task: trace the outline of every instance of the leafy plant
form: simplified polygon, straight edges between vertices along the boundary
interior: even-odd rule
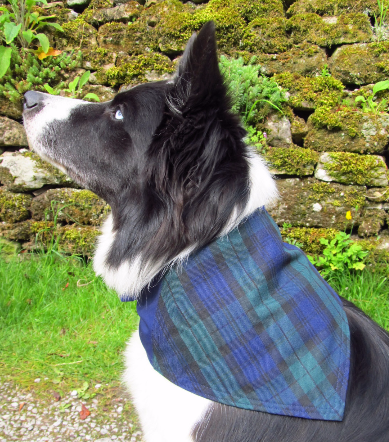
[[[389,89],[389,80],[385,80],[377,83],[373,87],[373,94],[366,99],[364,96],[360,95],[355,98],[355,102],[361,102],[362,106],[363,112],[375,113],[376,114],[380,112],[385,110],[387,105],[388,101],[387,99],[383,99],[379,104],[374,100],[376,94],[381,91]]]
[[[12,11],[11,13],[5,6],[0,7],[1,16],[0,17],[0,38],[8,47],[4,46],[0,46],[0,78],[4,76],[10,67],[11,61],[11,55],[13,42],[17,41],[21,47],[28,48],[34,40],[38,40],[43,52],[48,53],[50,46],[48,37],[43,33],[37,33],[43,26],[50,26],[55,28],[56,30],[63,31],[62,27],[58,24],[46,20],[55,18],[55,15],[49,16],[40,16],[38,12],[33,10],[38,2],[37,0],[9,0]],[[47,4],[47,0],[39,0],[39,3]]]
[[[222,56],[220,60],[220,66],[226,82],[228,90],[233,102],[232,110],[242,116],[243,122],[246,127],[253,123],[256,116],[261,112],[260,118],[264,118],[271,109],[275,109],[282,113],[282,104],[287,101],[284,91],[281,88],[275,81],[260,74],[260,66],[255,64],[256,57],[252,57],[249,63],[245,65],[242,58],[232,59]]]
[[[78,396],[78,398],[86,400],[87,399],[94,398],[92,397],[96,396],[96,393],[88,393],[89,385],[89,383],[87,382],[83,382],[83,386],[78,389],[76,389]]]
[[[48,93],[55,95],[60,94],[61,90],[68,94],[72,98],[80,98],[82,93],[82,89],[89,79],[90,75],[90,71],[85,71],[81,77],[77,76],[74,80],[69,83],[67,88],[63,88],[59,87],[53,88],[47,84],[44,84],[44,87]],[[93,93],[87,93],[82,99],[88,99],[98,101],[100,101],[98,96]]]
[[[328,65],[327,64],[325,65],[324,66],[321,71],[321,76],[324,77],[330,77],[331,75],[328,69]]]
[[[379,14],[374,14],[375,24],[376,36],[378,41],[382,40],[384,38],[385,30],[385,22],[387,13],[389,9],[389,1],[387,0],[377,0],[378,10],[379,10]]]
[[[4,77],[0,79],[0,95],[4,96],[14,103],[20,101],[23,93],[32,89],[39,91],[45,91],[44,83],[60,89],[66,87],[63,77],[63,71],[68,72],[80,66],[82,54],[80,50],[78,53],[63,53],[56,57],[50,56],[40,60],[32,53],[23,49],[19,51],[12,47],[11,65],[10,69]]]
[[[324,238],[320,238],[320,243],[326,246],[323,252],[323,256],[308,256],[312,264],[318,267],[323,277],[328,277],[333,272],[341,272],[347,269],[362,270],[366,267],[363,261],[369,252],[364,251],[361,246],[350,239],[351,235],[344,232],[339,232],[331,242]]]
[[[249,144],[255,147],[259,153],[261,153],[265,151],[267,146],[267,137],[266,133],[259,130],[258,130],[252,126],[248,126],[246,127],[247,133],[247,140]]]

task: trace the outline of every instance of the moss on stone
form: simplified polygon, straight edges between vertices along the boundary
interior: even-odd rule
[[[295,241],[301,244],[300,248],[307,253],[318,254],[322,253],[326,245],[321,244],[320,241],[322,238],[326,239],[330,241],[335,238],[336,235],[339,231],[335,229],[317,228],[309,228],[299,227],[295,228],[291,227],[292,228],[284,228],[280,231],[284,241],[289,242]]]
[[[329,106],[321,106],[316,109],[314,113],[309,117],[308,122],[311,127],[304,141],[304,146],[319,151],[342,151],[358,153],[382,153],[388,142],[389,115],[385,114],[373,115],[375,114],[367,114],[346,106],[340,106],[336,108]]]
[[[20,250],[20,244],[16,242],[10,241],[0,237],[0,255],[3,259],[7,260],[11,258],[17,254]]]
[[[38,155],[34,152],[30,151],[24,151],[22,154],[23,156],[31,159],[34,163],[34,171],[38,171],[39,169],[45,171],[49,175],[53,177],[55,181],[59,184],[63,184],[72,180],[65,174],[48,162],[44,160]]]
[[[331,58],[331,71],[335,77],[347,84],[358,85],[362,85],[370,83],[375,83],[379,81],[387,79],[389,72],[389,42],[384,41],[365,44],[346,45],[337,49]]]
[[[154,71],[158,72],[159,74],[166,73],[172,73],[175,69],[169,58],[161,54],[155,53],[145,53],[147,54],[129,57],[128,62],[119,65],[111,68],[105,71],[98,71],[96,76],[100,82],[113,86],[124,84],[147,82],[146,77],[147,72]]]
[[[15,223],[27,219],[30,215],[29,211],[32,199],[31,195],[14,193],[6,191],[4,188],[0,188],[0,221],[3,221],[11,223]]]
[[[296,73],[301,75],[314,77],[320,75],[322,69],[328,62],[324,49],[312,44],[305,42],[299,45],[294,45],[291,49],[284,52],[275,54],[257,53],[257,62],[261,67],[261,72],[268,76],[285,72]],[[249,51],[244,62],[248,62],[252,56],[252,55]]]
[[[333,152],[327,154],[331,160],[330,162],[323,163],[323,167],[335,181],[346,184],[351,184],[371,186],[376,185],[378,180],[383,177],[385,165],[381,157],[344,152]],[[387,186],[387,179],[385,175],[384,181]]]
[[[56,35],[56,45],[58,49],[63,49],[68,48],[70,49],[81,48],[79,49],[86,48],[96,45],[97,32],[94,27],[78,16],[77,19],[63,24],[62,26],[64,33],[58,31]]]
[[[318,161],[319,155],[317,152],[296,146],[297,147],[283,148],[269,148],[264,158],[269,162],[270,169],[276,169],[271,171],[277,175],[277,171],[282,172],[284,174],[301,176],[313,174],[314,167]]]
[[[95,70],[101,69],[104,66],[114,63],[116,58],[115,54],[111,51],[105,48],[94,48],[83,51],[83,66],[87,65],[88,68]]]
[[[369,19],[365,14],[357,13],[342,15],[338,17],[329,19],[323,18],[316,14],[312,13],[306,14],[296,14],[287,21],[287,32],[290,33],[293,43],[300,43],[304,40],[321,46],[330,47],[334,45],[367,42],[371,40],[372,36],[372,32]]]
[[[335,16],[346,13],[364,13],[369,10],[371,16],[374,13],[378,13],[377,0],[302,0],[298,0],[292,4],[287,11],[287,15],[290,16],[298,14],[314,13],[323,16]]]
[[[257,18],[263,17],[267,18],[284,17],[283,5],[281,0],[265,0],[261,1],[243,0],[211,0],[207,5],[207,9],[211,12],[219,12],[226,8],[230,8],[236,10],[247,23]]]
[[[84,255],[91,256],[94,252],[96,240],[100,233],[99,229],[92,227],[81,227],[65,226],[59,229],[59,237],[58,246],[60,250],[66,253]]]
[[[92,192],[88,190],[64,189],[51,189],[34,199],[31,207],[32,217],[36,220],[57,220],[57,222],[76,223],[86,225],[100,225],[103,219],[109,211],[109,207],[105,202]]]
[[[277,17],[273,18],[259,18],[252,21],[245,30],[242,41],[242,46],[252,52],[275,53],[284,52],[292,47],[292,42],[288,37],[286,30],[286,26],[287,20],[283,17]]]
[[[289,103],[292,108],[299,109],[315,109],[321,106],[326,106],[330,108],[340,103],[344,87],[342,83],[331,76],[325,77],[321,76],[315,77],[305,77],[296,73],[285,72],[274,76],[274,80],[282,87],[288,90],[290,94]]]

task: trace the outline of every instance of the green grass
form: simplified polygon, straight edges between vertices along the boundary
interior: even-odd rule
[[[123,367],[123,359],[122,355],[126,342],[138,324],[135,303],[122,303],[115,292],[107,289],[103,281],[95,276],[91,264],[87,265],[78,257],[66,257],[53,252],[47,254],[26,254],[8,259],[0,255],[0,374],[25,386],[31,385],[35,378],[40,378],[41,382],[34,385],[39,389],[76,387],[87,381],[106,383],[119,380]]]
[[[54,389],[61,391],[79,387],[85,382],[117,385],[123,368],[123,352],[126,342],[138,324],[135,303],[121,303],[114,291],[108,290],[101,279],[95,276],[91,265],[76,257],[67,257],[54,252],[45,254],[24,254],[12,257],[0,255],[0,375],[27,387],[34,385],[35,389],[42,391]],[[344,272],[330,275],[329,282],[338,293],[361,308],[379,324],[389,330],[389,286],[387,278],[366,268],[361,272]],[[35,378],[41,378],[40,384],[33,384]]]
[[[372,272],[367,266],[363,271],[353,272],[349,270],[342,272],[333,273],[327,280],[337,293],[341,296],[352,302],[361,309],[382,327],[389,331],[389,282],[387,277],[379,273]]]

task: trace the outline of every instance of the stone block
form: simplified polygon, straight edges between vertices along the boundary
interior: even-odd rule
[[[270,172],[275,175],[293,175],[300,176],[313,175],[316,163],[318,162],[319,154],[311,150],[302,148],[297,146],[286,148],[269,148],[265,156],[265,158],[269,166]]]
[[[30,195],[13,193],[8,191],[3,187],[0,187],[0,221],[8,223],[14,223],[26,220],[30,217],[30,209],[32,198]]]
[[[36,154],[22,149],[21,151],[13,152],[4,152],[0,157],[0,182],[6,186],[8,190],[15,192],[27,192],[41,188],[46,185],[70,186],[73,182],[69,177],[50,164],[44,161]]]
[[[334,183],[327,183],[319,181],[313,178],[302,179],[296,178],[277,180],[277,184],[280,194],[279,202],[268,210],[280,227],[285,223],[289,223],[294,227],[310,227],[329,228],[343,230],[352,226],[352,225],[359,226],[362,221],[362,210],[365,206],[365,199],[366,187],[362,186],[350,186]],[[346,214],[349,210],[352,216],[352,220],[347,220]]]
[[[23,126],[17,122],[11,119],[4,117],[0,117],[0,146],[8,147],[9,146],[19,146],[21,147],[28,146],[27,137]]]
[[[375,43],[347,45],[340,47],[335,51],[330,60],[330,67],[332,75],[341,81],[345,84],[358,85],[364,85],[388,79],[389,69],[389,42]]]
[[[31,206],[31,212],[33,220],[42,221],[53,221],[55,217],[58,222],[75,223],[86,225],[92,225],[99,226],[109,211],[109,206],[100,198],[89,190],[69,189],[51,189],[33,199]]]
[[[362,155],[344,152],[321,153],[315,172],[315,177],[320,180],[328,182],[333,181],[345,184],[352,184],[370,186],[384,187],[388,185],[387,168],[383,157],[375,155]]]
[[[347,108],[336,109],[332,108],[320,107],[308,118],[309,130],[304,142],[305,147],[321,152],[325,151],[329,152],[334,151],[374,154],[378,154],[383,153],[389,140],[389,114],[369,114]]]

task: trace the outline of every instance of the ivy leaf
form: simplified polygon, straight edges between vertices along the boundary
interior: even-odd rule
[[[4,24],[4,33],[5,39],[7,44],[9,44],[15,39],[19,32],[21,28],[21,24],[17,25],[14,25],[16,24],[12,22],[8,22]]]
[[[0,78],[2,78],[6,73],[7,72],[10,65],[12,49],[9,47],[0,46]]]

